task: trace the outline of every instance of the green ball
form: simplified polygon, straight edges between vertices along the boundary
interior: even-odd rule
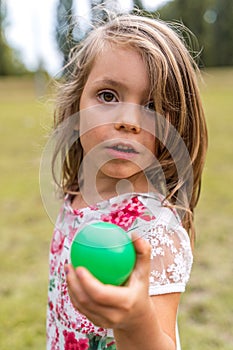
[[[104,284],[121,285],[128,279],[134,267],[136,259],[136,253],[132,241],[124,230],[115,224],[104,222],[96,222],[86,226],[77,233],[72,243],[70,253],[72,265],[75,267],[82,266],[86,268],[98,279]]]

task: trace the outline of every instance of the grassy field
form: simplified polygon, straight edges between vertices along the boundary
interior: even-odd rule
[[[41,154],[46,141],[47,129],[51,126],[52,116],[51,106],[42,99],[37,99],[34,83],[29,79],[0,79],[0,103],[1,119],[0,138],[1,142],[0,155],[1,159],[0,188],[0,254],[1,258],[0,271],[1,276],[0,291],[0,349],[31,350],[45,349],[45,319],[47,296],[48,253],[52,230],[52,225],[45,212],[41,202],[39,186],[39,166]],[[202,194],[196,215],[197,235],[194,265],[190,282],[181,302],[179,320],[182,345],[182,350],[229,350],[233,348],[233,335],[232,331],[233,317],[233,256],[232,252],[233,246],[233,190],[231,185],[233,176],[233,69],[212,70],[204,72],[205,83],[201,87],[206,112],[210,138],[208,158],[204,173]]]
[[[205,85],[202,85],[202,93],[206,114],[209,132],[209,150],[203,180],[202,193],[196,214],[197,236],[194,265],[190,282],[187,291],[183,296],[180,311],[180,325],[181,337],[184,350],[211,350],[215,349],[224,350],[233,349],[233,334],[232,330],[233,318],[233,256],[232,252],[233,244],[233,190],[232,186],[233,172],[233,122],[232,118],[233,110],[233,69],[223,69],[219,70],[210,70],[204,73]]]

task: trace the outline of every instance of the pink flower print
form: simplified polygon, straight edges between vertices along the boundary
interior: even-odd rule
[[[59,340],[59,332],[57,327],[56,330],[56,334],[53,340],[52,339],[51,350],[59,350],[58,344]]]
[[[77,231],[77,228],[72,228],[74,227],[70,225],[68,228],[69,231],[68,236],[69,243],[72,243],[73,240],[75,235],[76,235]]]
[[[74,332],[69,332],[65,330],[63,333],[65,340],[65,345],[64,350],[87,350],[89,346],[89,340],[87,339],[81,339],[77,340],[75,337],[75,336]]]
[[[82,218],[84,214],[82,210],[78,209],[73,209],[74,216],[75,215],[79,217]]]
[[[82,316],[81,323],[81,328],[78,330],[83,334],[90,334],[95,333],[95,335],[100,336],[105,336],[107,335],[107,331],[103,328],[99,327],[98,329],[97,327],[95,328],[93,324],[84,316]]]
[[[117,202],[116,204],[115,202],[113,205],[112,203],[112,208],[117,208],[118,206]]]
[[[129,202],[127,201],[123,207],[122,204],[116,208],[116,206],[112,207],[113,211],[108,215],[103,215],[102,214],[101,219],[106,222],[110,222],[116,224],[121,227],[125,230],[128,230],[129,228],[138,217],[142,217],[143,219],[143,213],[144,215],[146,209],[143,204],[139,201],[137,197],[133,197]],[[147,216],[146,217],[148,220]]]
[[[154,217],[156,216],[151,216],[147,214],[140,216],[140,218],[146,221],[150,221],[156,218]]]
[[[52,275],[53,275],[56,268],[57,264],[56,256],[54,256],[54,259],[51,259],[50,266],[49,267],[51,276]]]
[[[52,311],[54,307],[52,301],[48,301],[50,302],[48,303],[50,311]]]
[[[80,350],[84,350],[88,349],[89,345],[89,340],[87,339],[80,339],[79,342],[79,348]]]
[[[84,334],[89,334],[94,332],[94,328],[93,324],[84,317],[83,318],[83,319],[81,323],[81,332]]]
[[[56,229],[55,230],[53,236],[52,242],[51,245],[51,253],[53,254],[61,252],[61,251],[63,247],[65,237],[60,230]]]
[[[99,209],[98,205],[90,205],[90,208],[89,206],[90,210],[95,211],[97,211]]]
[[[107,348],[115,344],[115,341],[111,341],[111,342],[106,344],[106,346]]]

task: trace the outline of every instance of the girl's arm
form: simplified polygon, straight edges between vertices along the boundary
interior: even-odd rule
[[[71,300],[75,308],[84,315],[97,326],[105,328],[113,328],[118,350],[124,350],[176,350],[175,335],[176,315],[180,297],[180,293],[174,293],[158,296],[151,297],[148,295],[150,266],[150,244],[141,238],[136,238],[134,243],[137,255],[137,260],[135,268],[129,280],[128,285],[121,287],[103,284],[96,279],[84,268],[77,268],[76,271],[70,265],[66,267],[68,288]]]
[[[144,350],[167,349],[176,349],[175,329],[176,321],[176,312],[180,297],[180,293],[176,293],[172,294],[169,294],[157,297],[151,297],[151,306],[149,310],[145,310],[144,317],[141,317],[132,329],[116,330],[114,333],[117,345],[118,345],[117,349],[124,349],[131,350],[140,349]]]

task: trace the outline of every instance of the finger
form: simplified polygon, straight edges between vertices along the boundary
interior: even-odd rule
[[[133,272],[131,276],[132,278],[136,277],[136,278],[144,281],[146,276],[147,280],[148,278],[150,273],[151,265],[150,257],[151,253],[151,245],[145,240],[141,237],[139,236],[135,233],[132,233],[132,238],[134,246],[136,253],[136,264]]]
[[[75,308],[78,308],[80,311],[80,306],[82,302],[83,304],[88,303],[88,297],[83,289],[79,279],[75,270],[72,265],[66,265],[65,268],[67,285],[69,294],[71,301]]]
[[[68,264],[64,266],[64,268],[66,275],[66,279],[68,287],[72,290],[73,289],[77,286],[78,282],[78,280],[74,267],[70,264]]]
[[[83,272],[78,270],[85,270],[87,269],[82,268],[79,268],[75,270],[72,265],[66,265],[65,268],[67,275],[67,283],[70,299],[75,309],[76,309],[81,313],[87,316],[91,315],[98,314],[100,311],[96,302],[91,299],[89,295],[83,287],[83,284],[79,277],[82,273]],[[87,271],[87,278],[90,279],[95,278]]]
[[[69,293],[71,301],[74,307],[96,325],[106,328],[112,328],[121,318],[121,314],[125,311],[123,306],[122,310],[120,306],[121,302],[125,301],[125,297],[122,297],[122,300],[116,300],[116,295],[113,295],[112,290],[117,290],[117,297],[119,294],[118,289],[119,287],[108,285],[104,285],[91,275],[87,269],[79,267],[78,269],[74,270],[72,266],[67,266],[65,271],[68,271],[69,278],[67,277],[69,285]],[[94,294],[90,296],[90,285],[93,290]],[[98,287],[105,291],[103,293],[98,291]],[[85,284],[88,289],[86,292],[85,288]],[[75,287],[73,286],[75,283]]]
[[[129,292],[127,286],[116,286],[108,284],[103,284],[90,273],[87,269],[81,267],[76,270],[76,272],[82,286],[83,290],[89,297],[93,302],[101,306],[116,307],[121,303],[127,298]]]
[[[66,266],[67,276],[67,284],[69,289],[69,293],[73,303],[77,306],[83,305],[85,308],[87,304],[91,305],[91,303],[96,304],[102,305],[107,305],[106,297],[107,291],[104,291],[104,289],[108,289],[109,286],[103,284],[90,273],[87,269],[83,267],[79,267],[75,270],[71,265]],[[109,291],[109,294],[112,295],[112,291]]]

